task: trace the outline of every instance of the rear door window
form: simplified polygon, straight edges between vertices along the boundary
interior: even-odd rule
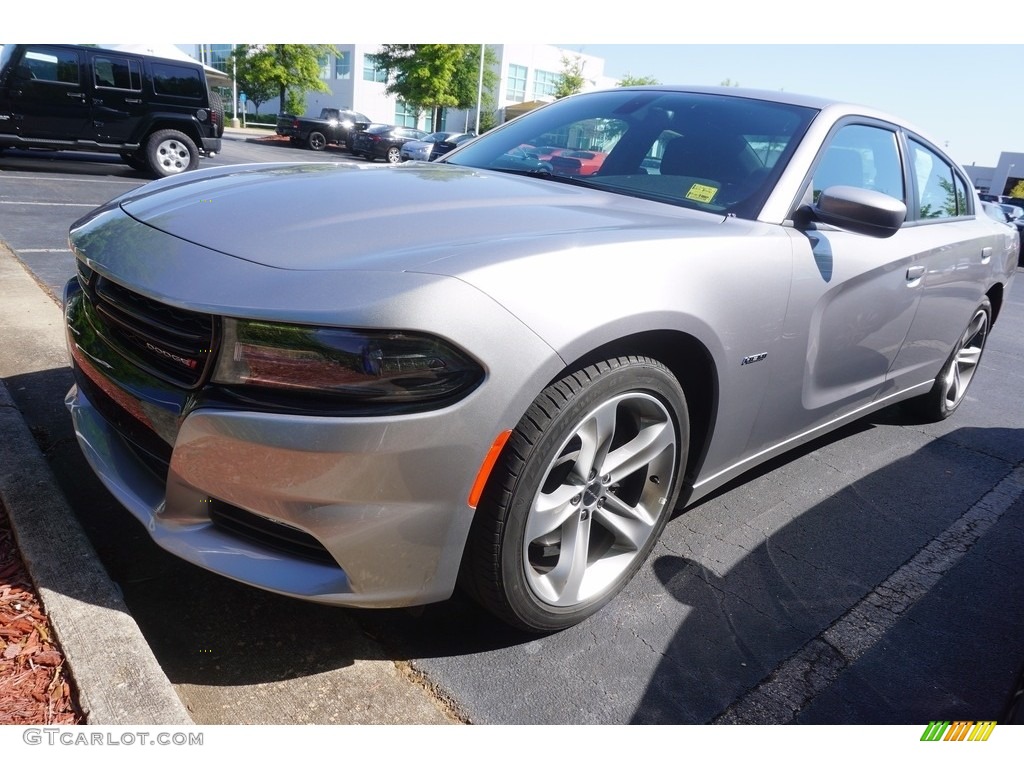
[[[106,56],[97,56],[93,58],[94,81],[97,88],[107,88],[137,91],[141,90],[141,71],[138,61],[126,57]]]

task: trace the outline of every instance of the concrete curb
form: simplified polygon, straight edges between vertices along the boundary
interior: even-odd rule
[[[22,557],[35,585],[64,652],[88,725],[193,725],[192,719],[160,667],[114,583],[109,578],[56,483],[55,478],[2,380],[0,380],[0,497],[9,516]],[[52,333],[61,321],[61,310],[44,294],[6,246],[0,243],[0,280],[5,298],[0,304],[0,346],[8,350],[17,349],[19,333]]]

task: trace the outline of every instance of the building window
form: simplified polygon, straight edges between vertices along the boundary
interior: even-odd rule
[[[330,78],[330,58],[329,54],[325,54],[318,57],[319,75],[320,79],[325,80]]]
[[[376,58],[371,54],[364,55],[363,74],[363,79],[367,81],[386,83],[387,81],[387,71],[376,67]]]
[[[535,100],[547,96],[554,96],[558,83],[560,77],[559,73],[537,70],[534,75],[533,97]]]
[[[521,102],[525,101],[526,93],[527,67],[518,65],[510,64],[508,70],[506,99],[512,102]]]
[[[396,102],[395,121],[395,125],[406,127],[411,127],[416,128],[419,116],[419,112],[416,108],[401,101]]]
[[[341,80],[348,80],[351,76],[351,57],[352,55],[350,51],[341,51],[337,53],[335,60],[335,78]]]
[[[227,72],[227,63],[232,51],[232,46],[229,44],[213,44],[209,46],[208,57],[206,61],[209,65],[216,69]]]

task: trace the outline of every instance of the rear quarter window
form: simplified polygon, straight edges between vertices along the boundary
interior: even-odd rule
[[[205,94],[199,70],[190,67],[159,63],[154,63],[152,67],[154,92],[161,95],[194,98],[200,98]]]

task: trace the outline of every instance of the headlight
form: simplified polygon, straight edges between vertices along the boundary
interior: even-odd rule
[[[213,377],[214,383],[301,391],[307,394],[334,395],[357,401],[408,402],[450,397],[468,391],[483,377],[483,369],[470,358],[438,338],[422,334],[399,331],[367,330],[291,325],[227,318],[223,324],[223,344]]]

